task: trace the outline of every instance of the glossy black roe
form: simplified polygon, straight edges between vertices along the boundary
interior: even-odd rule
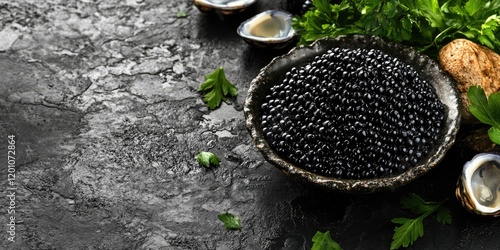
[[[298,15],[302,15],[308,11],[312,6],[313,8],[312,0],[288,0],[287,3],[288,10],[293,14]]]
[[[293,68],[285,74],[284,80],[270,89],[261,107],[261,129],[271,147],[281,156],[296,165],[312,172],[327,176],[349,179],[361,179],[393,176],[405,171],[426,157],[439,138],[441,129],[444,124],[444,108],[430,84],[426,81],[410,66],[378,50],[334,48],[300,68]]]

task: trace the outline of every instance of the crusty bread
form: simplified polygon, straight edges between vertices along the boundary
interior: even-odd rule
[[[450,75],[457,83],[458,90],[461,95],[462,101],[462,121],[465,123],[477,123],[477,119],[474,118],[468,109],[470,103],[467,97],[467,92],[470,86],[481,86],[487,95],[500,91],[500,55],[486,47],[477,44],[465,39],[456,39],[443,47],[440,51],[438,59],[442,69]]]

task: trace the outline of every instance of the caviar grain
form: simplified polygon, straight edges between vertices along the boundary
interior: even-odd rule
[[[269,144],[279,155],[292,163],[309,171],[326,176],[349,179],[360,179],[393,176],[405,171],[421,161],[428,155],[438,139],[445,117],[444,106],[439,100],[432,86],[418,74],[414,68],[378,50],[334,48],[302,67],[295,67],[286,73],[283,81],[273,86],[265,97],[260,109],[261,117],[260,127]]]

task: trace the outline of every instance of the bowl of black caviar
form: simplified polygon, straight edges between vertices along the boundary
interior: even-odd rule
[[[276,166],[286,174],[301,181],[343,193],[368,193],[395,189],[409,183],[434,168],[441,160],[453,144],[460,124],[459,97],[455,82],[441,70],[434,60],[409,47],[400,44],[387,42],[375,36],[354,35],[319,40],[308,46],[298,46],[286,54],[275,58],[265,67],[251,83],[244,107],[246,126],[255,144],[266,160]]]

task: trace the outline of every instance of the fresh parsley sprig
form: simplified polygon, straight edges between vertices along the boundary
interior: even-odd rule
[[[215,154],[210,152],[200,151],[196,157],[198,163],[205,167],[210,168],[208,167],[220,165],[219,164],[220,162],[220,158],[216,155]]]
[[[315,235],[314,235],[312,239],[313,243],[311,250],[342,250],[342,248],[336,242],[332,240],[330,233],[330,231],[327,231],[323,233],[319,231],[317,231]]]
[[[240,218],[228,212],[221,214],[218,215],[218,219],[223,222],[225,228],[228,229],[232,229],[237,230],[241,229],[240,220]]]
[[[227,80],[223,69],[221,66],[212,73],[205,76],[205,81],[197,91],[205,93],[203,100],[208,106],[212,110],[217,108],[221,105],[222,101],[224,101],[230,96],[234,97],[237,96],[238,92],[237,88]]]
[[[177,18],[185,18],[187,17],[187,13],[183,10],[179,10],[176,15]]]
[[[471,86],[467,92],[467,96],[471,103],[469,107],[470,112],[481,122],[492,126],[488,131],[488,135],[491,141],[495,143],[500,145],[500,92],[494,93],[487,97],[483,89],[479,86]]]
[[[446,1],[430,0],[343,0],[337,4],[331,4],[329,0],[313,0],[313,8],[300,17],[294,17],[293,26],[300,36],[299,44],[307,44],[324,37],[336,37],[340,35],[361,34],[378,36],[389,41],[407,44],[431,55],[436,55],[438,50],[444,45],[455,38],[466,38],[474,42],[482,44],[498,52],[500,51],[500,0],[450,0]]]
[[[421,197],[413,193],[411,195],[405,196],[401,199],[401,205],[403,209],[407,209],[416,214],[420,215],[415,218],[395,218],[391,220],[394,223],[399,225],[394,230],[393,240],[390,249],[397,249],[402,246],[407,247],[413,244],[416,239],[423,236],[424,230],[423,220],[431,214],[436,213],[437,221],[442,224],[451,224],[452,219],[450,211],[441,205],[447,200],[436,202],[426,202]]]

